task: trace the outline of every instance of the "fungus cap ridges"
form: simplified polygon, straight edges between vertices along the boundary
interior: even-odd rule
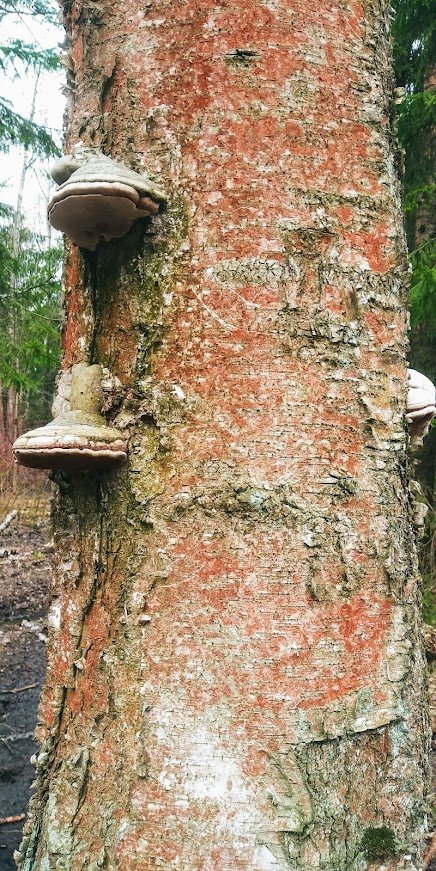
[[[94,250],[99,241],[108,241],[125,235],[136,220],[156,214],[166,195],[147,177],[92,149],[78,147],[69,155],[60,158],[52,167],[52,178],[61,185],[48,203],[48,217],[51,225],[62,232],[76,244],[89,250]]]
[[[13,451],[16,462],[27,467],[71,471],[93,468],[102,468],[122,463],[127,459],[126,443],[119,431],[115,428],[108,425],[100,412],[102,399],[101,380],[101,367],[96,364],[91,366],[83,363],[73,366],[70,401],[70,409],[61,413],[51,423],[21,435],[13,445]]]

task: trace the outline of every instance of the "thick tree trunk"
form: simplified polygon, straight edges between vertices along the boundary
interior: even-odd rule
[[[81,360],[103,363],[118,378],[105,398],[109,418],[131,432],[129,465],[114,475],[61,478],[56,508],[57,578],[50,620],[49,668],[40,713],[37,791],[21,855],[21,871],[121,869],[125,871],[199,871],[420,869],[427,724],[414,540],[406,476],[406,440],[404,426],[407,265],[391,135],[387,3],[292,0],[170,3],[166,0],[84,3],[64,4],[71,52],[69,146],[80,139],[139,169],[145,164],[170,194],[166,213],[83,258],[76,248],[67,249],[65,367]]]

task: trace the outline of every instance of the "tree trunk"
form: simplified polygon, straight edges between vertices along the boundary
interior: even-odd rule
[[[5,422],[5,399],[3,387],[1,380],[0,381],[0,458],[3,458],[5,456],[7,449],[6,431]]]
[[[386,2],[345,3],[334,0],[170,4],[168,0],[83,3],[65,3],[65,20],[71,48],[68,147],[80,139],[137,169],[146,166],[169,194],[167,212],[89,255],[67,246],[65,367],[81,360],[103,363],[119,379],[106,394],[107,418],[131,433],[129,464],[114,475],[60,477],[55,516],[57,578],[50,618],[49,669],[40,709],[37,791],[21,852],[20,871],[121,869],[125,871],[210,871],[419,869],[424,810],[427,722],[414,538],[406,474],[406,439],[404,428],[407,264],[390,123],[389,8]]]
[[[16,465],[13,461],[11,448],[18,436],[21,422],[20,417],[20,393],[16,390],[15,386],[11,384],[8,388],[7,394],[6,411],[6,430],[7,458],[10,464],[11,474],[10,486],[12,493],[16,494],[17,486],[17,470]]]

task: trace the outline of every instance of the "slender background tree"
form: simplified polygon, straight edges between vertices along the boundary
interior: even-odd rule
[[[0,150],[6,151],[12,146],[22,146],[20,179],[15,207],[0,207],[2,219],[0,230],[0,393],[0,471],[2,492],[10,486],[14,492],[17,484],[17,470],[12,460],[11,446],[24,425],[45,421],[49,417],[59,356],[61,247],[54,247],[50,237],[27,226],[23,213],[23,197],[30,170],[35,157],[48,157],[60,153],[50,131],[35,122],[35,108],[42,73],[59,69],[59,52],[57,48],[43,48],[34,42],[8,38],[0,43],[0,68],[13,91],[13,83],[25,76],[33,78],[33,96],[27,118],[14,111],[11,100],[0,97]],[[0,5],[0,24],[4,25],[13,15],[14,21],[25,18],[28,23],[27,29],[31,37],[31,25],[35,18],[51,23],[58,12],[55,3],[35,3],[22,1]]]
[[[11,100],[0,96],[0,149],[4,150],[13,145],[21,145],[43,155],[58,153],[58,148],[49,132],[42,126],[37,124],[31,119],[23,117],[13,109]],[[59,53],[57,49],[49,48],[42,48],[31,42],[9,38],[0,45],[0,69],[11,77],[20,75],[31,68],[39,70],[55,70],[59,64]],[[35,2],[24,0],[17,0],[17,2],[0,3],[0,24],[10,16],[18,17],[29,16],[41,18],[49,23],[57,19],[57,8],[55,2]]]

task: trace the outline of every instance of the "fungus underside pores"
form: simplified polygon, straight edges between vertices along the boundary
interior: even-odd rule
[[[139,173],[95,150],[78,145],[71,154],[60,158],[52,168],[52,176],[59,186],[48,205],[48,217],[51,225],[62,232],[78,246],[93,251],[100,241],[107,241],[124,236],[136,220],[156,215],[166,198],[162,190],[144,174]]]
[[[26,433],[19,437],[13,445],[14,458],[19,464],[29,467],[44,469],[71,471],[94,468],[106,468],[123,463],[127,456],[126,444],[120,432],[115,428],[108,425],[101,413],[102,398],[101,377],[101,366],[97,364],[91,365],[80,363],[72,367],[71,380],[71,388],[67,391],[68,399],[64,397],[64,408],[49,424]]]

